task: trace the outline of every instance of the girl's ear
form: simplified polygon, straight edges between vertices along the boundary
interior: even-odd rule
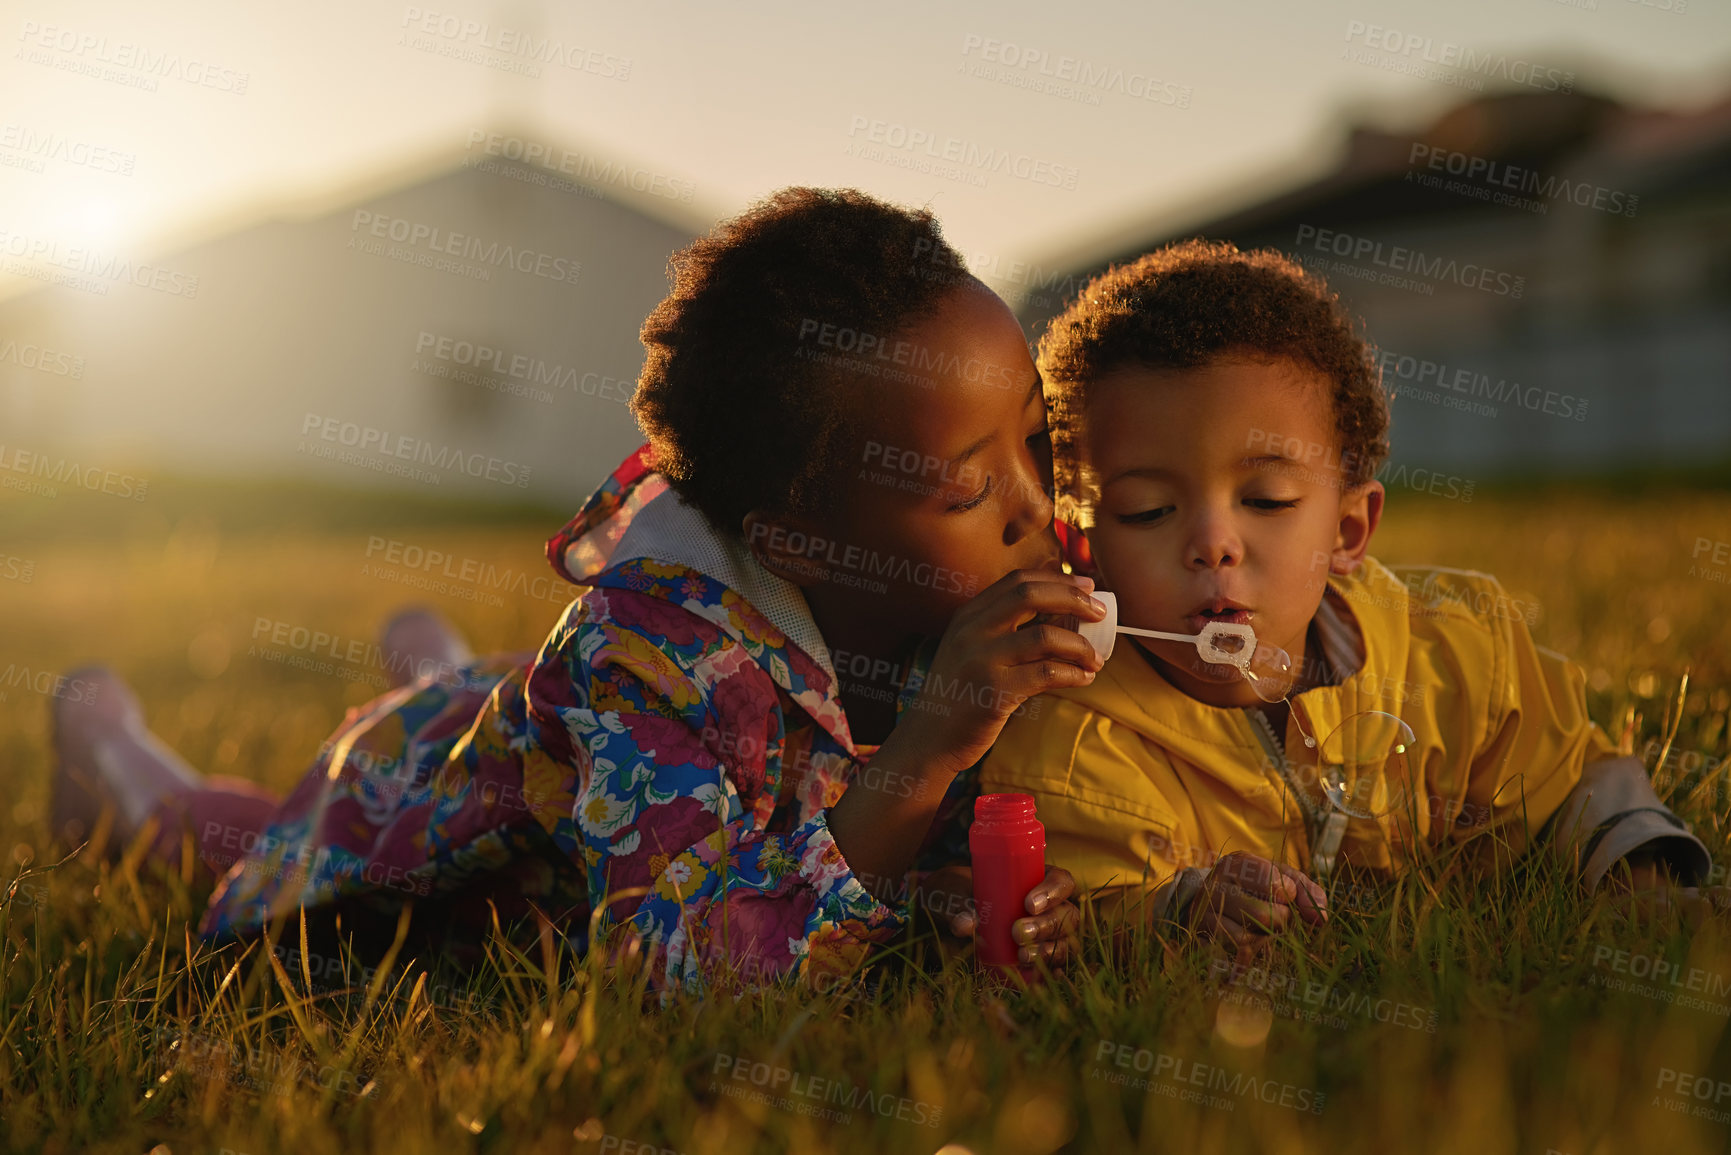
[[[810,520],[798,515],[772,514],[752,509],[742,520],[744,542],[757,561],[773,574],[801,588],[814,586],[829,579],[829,570],[822,560],[833,544]]]

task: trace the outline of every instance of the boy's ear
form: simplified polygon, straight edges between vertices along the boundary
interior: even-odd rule
[[[1330,560],[1330,573],[1338,575],[1350,574],[1359,566],[1368,549],[1371,538],[1379,524],[1386,491],[1380,482],[1373,479],[1355,488],[1343,491],[1340,504],[1340,516],[1336,538]]]
[[[758,562],[773,574],[801,588],[811,587],[827,579],[830,573],[820,560],[832,543],[806,518],[799,515],[772,514],[752,509],[742,520],[742,529],[746,545]]]

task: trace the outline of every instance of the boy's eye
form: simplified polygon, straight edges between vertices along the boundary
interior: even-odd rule
[[[1274,499],[1254,499],[1246,499],[1245,503],[1255,508],[1267,510],[1288,509],[1296,507],[1299,503],[1299,499],[1282,500]]]
[[[1117,514],[1117,520],[1122,524],[1149,524],[1157,521],[1173,510],[1173,506],[1163,506],[1155,509],[1125,514]]]
[[[949,506],[947,512],[966,512],[982,505],[993,490],[993,479],[989,474],[980,492],[973,497]]]

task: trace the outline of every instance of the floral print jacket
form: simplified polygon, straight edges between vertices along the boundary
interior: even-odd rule
[[[856,878],[830,835],[826,816],[875,751],[853,743],[826,655],[811,653],[714,573],[645,555],[612,561],[633,520],[653,503],[678,501],[639,449],[548,544],[548,558],[564,578],[585,587],[531,659],[478,661],[457,688],[421,681],[352,711],[254,850],[234,865],[212,898],[204,929],[238,934],[292,908],[357,895],[379,905],[417,896],[488,893],[558,911],[568,933],[583,944],[627,923],[641,935],[655,987],[697,990],[722,971],[749,979],[852,973],[874,946],[895,939],[908,924],[907,886],[895,906],[879,902]],[[971,771],[954,781],[922,846],[916,874],[966,858],[966,830],[978,781]],[[823,649],[798,594],[776,602],[778,621]],[[902,695],[904,704],[920,681],[918,661]]]

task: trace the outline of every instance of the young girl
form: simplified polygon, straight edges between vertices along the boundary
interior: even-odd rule
[[[350,712],[291,796],[276,808],[256,791],[201,779],[144,730],[133,699],[111,676],[80,704],[57,703],[57,824],[113,805],[124,837],[154,819],[222,874],[200,928],[215,937],[254,933],[297,911],[350,913],[343,932],[386,924],[405,899],[432,900],[448,946],[481,937],[489,918],[545,911],[582,945],[626,924],[640,939],[657,985],[699,987],[711,963],[745,975],[843,974],[903,929],[919,883],[966,891],[964,832],[975,787],[968,772],[1023,701],[1050,688],[1087,685],[1101,663],[1080,635],[1033,619],[1102,616],[1089,582],[1056,569],[1048,437],[1040,382],[1013,314],[962,267],[929,213],[900,210],[855,192],[793,188],[775,195],[675,256],[672,290],[642,327],[648,357],[632,407],[649,439],[548,544],[549,559],[566,579],[587,586],[534,655],[468,662],[460,644],[425,616],[393,622],[385,648],[453,676],[422,677]],[[1066,959],[1077,921],[1067,872],[1051,869],[1014,930],[1024,961]],[[77,783],[95,790],[80,810]]]

